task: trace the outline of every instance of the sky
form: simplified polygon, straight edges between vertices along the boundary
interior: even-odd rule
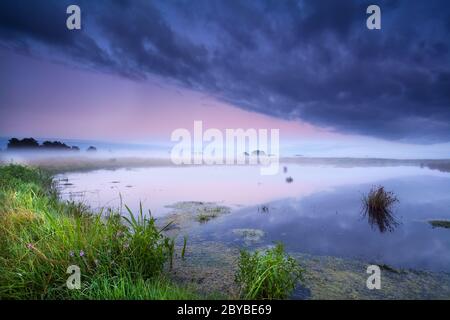
[[[178,128],[193,129],[193,120],[202,120],[206,128],[231,128],[280,129],[282,144],[289,153],[313,156],[345,156],[450,158],[450,3],[446,1],[328,1],[246,1],[240,0],[118,1],[18,1],[2,0],[0,4],[0,137],[24,136],[148,143],[169,141],[171,132]],[[382,15],[381,30],[368,30],[366,9],[369,4],[379,4]],[[67,30],[66,7],[76,3],[81,9],[81,30]]]

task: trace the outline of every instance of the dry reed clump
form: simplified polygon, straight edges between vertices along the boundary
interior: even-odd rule
[[[393,213],[393,206],[399,201],[393,192],[386,191],[383,186],[378,187],[373,187],[368,194],[364,196],[363,201],[363,213],[366,218],[367,215],[369,223],[372,227],[377,226],[380,232],[392,231],[399,225]]]

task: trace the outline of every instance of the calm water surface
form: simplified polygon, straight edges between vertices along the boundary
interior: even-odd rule
[[[283,241],[289,250],[321,255],[356,258],[375,263],[384,263],[397,267],[450,272],[450,229],[431,228],[427,221],[431,219],[450,219],[450,174],[417,167],[364,167],[342,168],[327,166],[303,166],[289,164],[285,174],[282,169],[276,176],[261,176],[259,168],[248,166],[170,167],[110,170],[100,170],[89,172],[64,174],[59,176],[63,198],[83,201],[95,208],[120,206],[121,201],[136,211],[140,201],[156,216],[163,216],[171,210],[165,206],[181,201],[209,201],[232,207],[233,212],[194,228],[193,232],[198,239],[211,239],[239,245],[258,246],[270,244],[276,241]],[[361,198],[375,185],[382,185],[388,190],[394,192],[400,201],[395,208],[394,213],[400,225],[392,232],[383,233],[369,225],[361,213]],[[249,243],[236,235],[233,229],[256,229],[264,231],[264,235],[260,240]],[[293,183],[286,183],[287,177],[293,177]],[[260,210],[263,204],[269,210]]]

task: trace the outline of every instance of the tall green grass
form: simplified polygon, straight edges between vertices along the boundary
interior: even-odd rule
[[[294,258],[285,253],[283,245],[279,242],[275,247],[264,251],[255,251],[253,254],[245,250],[241,250],[236,277],[236,282],[240,285],[241,291],[241,297],[245,299],[287,299],[294,289],[298,281],[302,279],[303,271]]]
[[[125,218],[113,212],[101,215],[93,215],[86,206],[78,203],[60,201],[53,185],[51,176],[41,170],[16,165],[0,166],[0,299],[123,299],[127,298],[158,299],[176,299],[197,297],[190,290],[176,286],[163,276],[164,267],[173,255],[173,243],[156,227],[154,218],[143,214],[142,207],[137,217],[129,210],[130,216]],[[82,289],[69,290],[65,285],[69,275],[65,272],[70,265],[78,265],[81,270]]]
[[[198,299],[198,295],[191,289],[187,287],[181,287],[175,284],[163,277],[156,277],[145,280],[142,278],[133,278],[127,273],[121,276],[105,277],[98,277],[91,280],[86,287],[79,291],[74,289],[72,298],[76,299],[109,300],[175,300]]]

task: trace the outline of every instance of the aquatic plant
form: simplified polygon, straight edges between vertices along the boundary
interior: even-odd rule
[[[276,246],[265,251],[255,251],[253,254],[245,250],[241,250],[238,265],[238,270],[235,279],[240,287],[241,293],[241,297],[245,299],[283,299],[288,297],[294,289],[298,281],[302,279],[303,271],[294,258],[285,253],[283,245],[279,242]]]
[[[399,201],[393,192],[385,191],[384,187],[380,186],[378,187],[373,187],[368,194],[363,197],[363,215],[368,218],[369,224],[373,227],[377,227],[381,233],[387,231],[392,231],[399,225],[393,213],[393,207],[395,203],[399,202]]]
[[[448,220],[430,220],[429,222],[433,228],[450,228],[450,221]]]
[[[166,239],[166,245],[169,251],[169,269],[172,270],[173,266],[173,262],[175,251],[175,240],[173,239]]]
[[[201,213],[196,216],[198,222],[203,223],[207,222],[212,219],[218,216],[218,214],[213,212],[209,212],[207,213]]]
[[[202,208],[200,213],[197,214],[196,218],[198,222],[203,223],[207,222],[212,219],[217,217],[222,214],[226,212],[226,211],[225,207],[221,207],[220,206],[216,207],[208,207]]]
[[[131,272],[138,273],[144,278],[150,278],[161,273],[165,262],[169,259],[172,261],[173,251],[173,240],[166,237],[162,233],[170,224],[159,230],[155,223],[156,221],[149,210],[148,215],[144,215],[142,204],[140,202],[138,214],[133,213],[126,204],[125,207],[129,214],[129,217],[121,216],[126,221],[129,228],[118,231],[123,233],[118,242],[122,244],[122,248],[132,250],[122,250],[122,255],[124,255],[124,262],[127,269]]]
[[[183,239],[183,246],[181,254],[182,261],[183,260],[185,259],[185,255],[187,243],[187,236],[185,235]]]

